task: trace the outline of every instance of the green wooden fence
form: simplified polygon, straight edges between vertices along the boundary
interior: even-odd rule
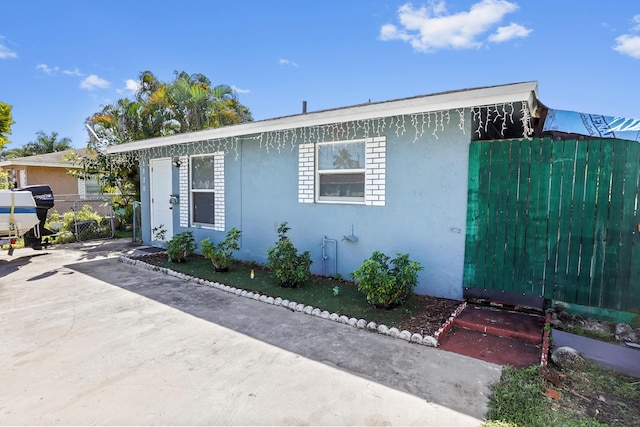
[[[640,219],[639,205],[640,144],[621,140],[555,140],[546,139],[480,141],[471,143],[469,154],[469,181],[464,287],[500,290],[539,295],[558,301],[601,309],[638,313],[640,309]]]

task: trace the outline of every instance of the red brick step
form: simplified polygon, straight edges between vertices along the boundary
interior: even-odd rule
[[[483,305],[468,304],[452,322],[452,327],[444,336],[439,338],[439,347],[444,350],[450,351],[501,365],[510,365],[516,367],[523,367],[541,363],[543,335],[545,319],[542,315],[519,312]]]
[[[524,341],[534,344],[538,344],[542,342],[542,333],[544,326],[544,317],[540,315],[512,311],[488,306],[474,305],[470,304],[465,308],[455,320],[454,325],[463,328],[493,335],[518,339]]]
[[[454,326],[449,332],[441,341],[439,347],[441,349],[453,352],[500,365],[508,365],[519,368],[534,365],[540,363],[541,349],[542,345],[537,345],[511,338],[501,337],[480,332],[457,327]]]

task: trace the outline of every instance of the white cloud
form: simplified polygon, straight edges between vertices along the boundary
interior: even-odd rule
[[[4,45],[0,43],[0,59],[5,59],[16,58],[17,54]]]
[[[489,36],[488,40],[495,43],[500,43],[511,40],[515,38],[524,38],[528,36],[532,31],[532,30],[518,24],[512,23],[508,26],[499,27],[495,33]]]
[[[37,66],[36,64],[36,69],[41,71],[49,75],[56,73],[58,70],[59,72],[59,67],[55,66],[56,67],[49,67],[48,65],[44,64],[38,64]]]
[[[298,67],[298,64],[295,62],[291,61],[287,59],[280,58],[278,62],[279,62],[280,65],[289,66]]]
[[[242,94],[246,93],[250,93],[252,91],[248,89],[242,89],[235,86],[232,86],[232,89],[236,92]]]
[[[96,89],[104,89],[109,87],[110,83],[94,74],[92,74],[87,77],[81,81],[80,86],[82,88],[90,91]]]
[[[116,93],[121,94],[130,95],[134,94],[138,91],[140,87],[140,83],[137,81],[132,79],[129,79],[125,80],[125,87],[116,89]]]
[[[137,92],[138,91],[140,87],[140,83],[138,81],[131,79],[127,79],[125,82],[125,86],[126,90],[133,92]]]
[[[616,38],[616,45],[612,48],[621,54],[626,55],[636,59],[640,59],[640,36],[623,35]]]
[[[399,40],[410,43],[415,50],[423,52],[433,52],[437,50],[450,48],[459,49],[478,48],[484,44],[483,36],[493,27],[501,22],[505,15],[514,12],[518,9],[518,5],[506,0],[481,0],[471,6],[470,10],[456,13],[448,13],[445,1],[430,1],[427,5],[416,8],[410,3],[403,4],[398,10],[399,27],[392,24],[387,24],[381,27],[380,39],[384,41]],[[515,37],[525,37],[531,31],[517,24],[504,27],[491,37],[491,41],[500,42]]]
[[[631,28],[631,34],[624,34],[620,36],[615,39],[616,43],[613,48],[613,49],[621,54],[629,56],[636,59],[640,59],[640,35],[634,35],[633,33],[640,31],[640,14],[633,16],[632,21],[635,25]]]
[[[83,77],[86,74],[84,74],[77,68],[76,68],[72,70],[63,70],[62,73],[66,75]]]

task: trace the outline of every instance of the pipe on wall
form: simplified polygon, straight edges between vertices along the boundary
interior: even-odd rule
[[[326,247],[326,243],[332,243],[334,246],[334,254],[335,252],[334,261],[334,274],[337,274],[338,270],[337,269],[337,245],[338,243],[336,239],[330,239],[326,237],[328,236],[323,236],[321,248],[322,248],[323,275],[325,276],[327,275],[326,266],[326,262],[329,258],[327,254]]]

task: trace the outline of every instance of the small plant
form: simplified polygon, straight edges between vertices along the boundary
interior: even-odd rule
[[[166,229],[164,228],[164,224],[160,224],[158,227],[154,227],[152,230],[152,238],[156,239],[160,241],[165,241],[166,235]]]
[[[338,296],[340,292],[340,288],[339,286],[335,286],[332,288],[334,296]]]
[[[402,304],[411,293],[417,284],[418,274],[423,268],[419,263],[410,260],[408,254],[397,254],[396,258],[392,259],[388,256],[378,251],[374,251],[371,257],[363,262],[360,268],[351,273],[358,283],[358,290],[364,293],[368,301],[378,307],[391,308]]]
[[[201,250],[204,257],[210,259],[216,271],[227,271],[232,260],[233,251],[239,251],[239,240],[242,232],[234,227],[235,228],[230,229],[224,240],[223,240],[216,245],[213,244],[208,237],[202,240],[200,243]]]
[[[171,262],[184,262],[186,258],[193,254],[196,248],[195,240],[191,231],[176,233],[167,244],[167,256]]]
[[[299,254],[296,248],[286,234],[291,228],[287,226],[287,222],[283,222],[278,229],[278,240],[275,246],[269,247],[267,253],[267,265],[273,269],[276,276],[280,281],[282,287],[297,287],[310,278],[310,266],[312,262],[310,254],[308,251]]]

